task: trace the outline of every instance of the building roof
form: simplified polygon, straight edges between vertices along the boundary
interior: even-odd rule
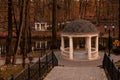
[[[98,33],[97,29],[96,29],[95,25],[90,22],[86,20],[79,19],[77,20],[71,21],[71,22],[66,24],[65,28],[63,29],[62,33],[67,33],[70,34],[68,33],[73,34],[78,33],[76,34],[81,33],[79,34],[86,33]]]

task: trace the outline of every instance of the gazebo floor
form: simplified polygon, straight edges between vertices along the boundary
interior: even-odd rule
[[[78,50],[74,50],[73,56],[73,60],[76,61],[88,61],[100,59],[100,57],[96,58],[96,57],[90,60],[88,59],[88,55],[86,51],[84,50],[80,50],[82,49]],[[70,60],[69,57],[70,56],[66,56],[62,55],[63,58]],[[65,54],[65,53],[64,52],[64,54]],[[67,53],[67,55],[68,55],[68,54]]]

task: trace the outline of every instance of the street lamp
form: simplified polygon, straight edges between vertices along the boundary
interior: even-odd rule
[[[117,11],[119,11],[119,15],[118,18],[119,16],[118,20],[118,24],[119,30],[118,39],[120,42],[120,10]],[[120,9],[120,5],[119,3],[119,8],[117,9]],[[120,1],[119,0],[119,2],[120,2]]]
[[[110,52],[112,47],[111,45],[112,45],[111,41],[112,43],[111,38],[111,34],[109,33],[113,32],[113,36],[114,34],[115,26],[113,24],[110,26],[104,25],[105,32],[108,32],[108,56],[110,56]],[[111,29],[112,27],[112,31]]]

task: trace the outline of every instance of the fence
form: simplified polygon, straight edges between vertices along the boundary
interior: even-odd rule
[[[117,68],[114,63],[113,60],[110,59],[110,56],[109,56],[105,53],[103,61],[103,68],[107,71],[108,77],[109,75],[110,80],[120,80],[120,68]]]
[[[39,60],[37,62],[30,66],[31,65],[27,65],[29,66],[16,76],[14,78],[13,74],[9,80],[43,80],[44,78],[47,74],[53,67],[58,65],[58,61],[56,57],[53,52],[53,50],[51,53],[47,54],[41,58],[39,58]]]

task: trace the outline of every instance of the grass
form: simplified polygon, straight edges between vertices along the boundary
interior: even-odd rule
[[[16,75],[24,69],[22,66],[23,65],[11,65],[7,66],[2,66],[1,75],[5,80],[6,80],[12,75],[16,76],[14,75]]]
[[[115,61],[115,65],[118,67],[120,67],[120,60],[116,62]]]
[[[22,67],[22,63],[21,65],[7,65],[9,66],[6,65],[0,66],[0,77],[4,78],[4,80],[8,80],[8,77],[9,79],[11,75],[14,75],[15,76],[19,73],[25,68]],[[41,56],[41,52],[39,52],[35,53],[37,52],[28,54],[28,58],[30,55],[35,58],[36,57],[37,57]],[[21,58],[22,56],[21,55],[17,55],[16,58]],[[50,52],[48,51],[50,50],[46,51],[46,52]],[[44,53],[43,54],[44,56]],[[27,67],[27,64],[26,65]],[[1,80],[1,79],[0,78],[0,80]]]

